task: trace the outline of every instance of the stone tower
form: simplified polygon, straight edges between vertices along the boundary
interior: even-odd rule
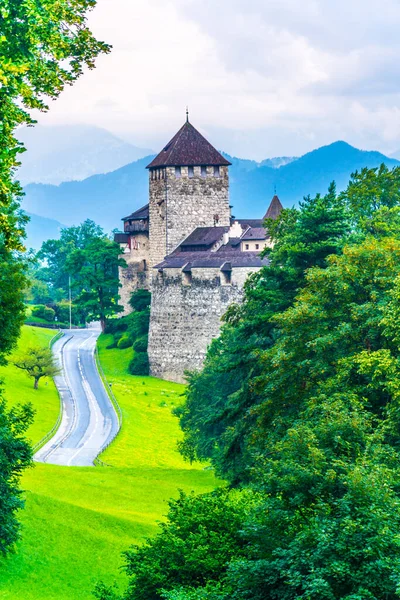
[[[188,119],[185,124],[152,162],[148,165],[149,173],[149,206],[150,266],[152,267],[163,260],[165,256],[173,252],[191,232],[198,227],[229,226],[231,217],[229,203],[229,181],[228,168],[231,163],[224,158],[193,126]]]

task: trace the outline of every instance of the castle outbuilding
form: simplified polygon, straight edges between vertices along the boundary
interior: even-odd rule
[[[279,198],[275,195],[263,219],[236,219],[231,217],[229,202],[229,163],[193,126],[188,120],[149,166],[149,204],[124,218],[124,232],[115,234],[115,240],[119,243],[128,266],[120,272],[122,286],[121,299],[128,313],[130,295],[135,289],[144,288],[151,289],[152,299],[148,350],[151,374],[157,377],[180,382],[184,381],[184,371],[201,369],[209,343],[219,334],[222,317],[231,303],[242,301],[244,283],[249,274],[268,264],[267,259],[259,256],[263,249],[271,243],[263,225],[265,218],[277,218],[282,209]]]

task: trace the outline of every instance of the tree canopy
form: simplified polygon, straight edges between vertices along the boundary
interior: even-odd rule
[[[103,332],[104,332],[108,318],[123,310],[122,306],[118,304],[120,287],[118,270],[119,266],[126,266],[125,261],[119,257],[120,253],[119,245],[104,237],[95,237],[82,249],[76,249],[69,256],[65,266],[66,270],[73,275],[73,286],[80,291],[75,301],[86,313],[89,320],[100,320]]]
[[[270,252],[271,265],[249,279],[243,304],[230,310],[221,337],[212,343],[202,372],[190,375],[186,404],[180,412],[185,438],[181,451],[189,458],[209,459],[229,484],[226,489],[196,498],[181,496],[178,511],[172,504],[167,522],[162,525],[159,535],[141,547],[134,547],[126,554],[126,569],[131,581],[123,600],[265,600],[395,600],[400,594],[399,392],[400,388],[400,234],[399,205],[385,189],[400,190],[400,171],[381,168],[354,174],[346,192],[337,198],[332,187],[325,198],[306,199],[297,211],[286,211],[272,229],[276,244]],[[204,569],[203,580],[197,571],[205,557],[215,570]],[[98,587],[98,598],[112,598],[110,589]],[[203,514],[213,501],[216,520]],[[361,207],[359,213],[352,209],[355,196]],[[186,510],[188,530],[181,521]]]

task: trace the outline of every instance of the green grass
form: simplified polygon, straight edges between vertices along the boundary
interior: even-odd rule
[[[0,380],[4,380],[4,395],[10,408],[18,403],[32,403],[36,413],[33,425],[29,428],[28,437],[34,444],[42,439],[45,434],[52,429],[57,420],[60,408],[59,403],[59,397],[53,381],[47,378],[40,381],[38,390],[33,390],[33,379],[28,377],[25,372],[15,367],[9,362],[8,366],[4,367],[0,367]],[[25,348],[39,345],[48,346],[50,341],[54,336],[56,332],[53,330],[23,326],[22,332],[16,352]],[[13,356],[12,354],[9,361],[12,361]]]
[[[133,377],[127,374],[127,366],[131,358],[132,350],[106,350],[107,336],[99,340],[101,362],[123,411],[123,429],[111,447],[102,454],[102,460],[114,466],[109,468],[70,468],[39,464],[24,474],[23,485],[26,491],[26,508],[21,513],[23,537],[14,554],[0,562],[0,598],[6,600],[94,600],[91,593],[96,582],[101,579],[108,583],[116,582],[123,587],[126,583],[125,575],[118,569],[123,562],[120,554],[131,545],[156,532],[156,524],[167,511],[167,499],[177,495],[178,488],[190,491],[205,492],[215,487],[216,482],[211,472],[200,466],[192,467],[183,461],[176,450],[176,442],[180,435],[177,419],[171,415],[171,408],[181,401],[182,386],[150,378]],[[8,379],[14,379],[11,372]]]

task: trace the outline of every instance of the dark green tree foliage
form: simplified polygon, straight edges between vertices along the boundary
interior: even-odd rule
[[[244,306],[232,311],[230,325],[211,347],[204,372],[191,379],[187,408],[183,415],[195,454],[204,453],[234,485],[243,484],[246,490],[221,490],[218,507],[211,508],[213,493],[198,497],[194,505],[190,497],[180,497],[183,523],[179,513],[172,510],[158,537],[127,553],[127,568],[132,580],[123,600],[266,600],[394,600],[400,596],[400,478],[399,474],[400,306],[400,233],[399,208],[389,202],[355,219],[349,236],[347,226],[333,253],[307,270],[287,308],[270,313],[272,291],[266,274],[257,288],[254,277],[247,288]],[[231,342],[242,341],[245,328],[254,335],[261,329],[259,349],[254,346],[250,377],[245,371],[234,373]],[[363,191],[364,211],[394,175],[383,170],[356,174],[349,187],[360,180],[378,177],[372,193]],[[246,384],[250,401],[245,405],[240,397]],[[232,497],[237,499],[236,516],[230,514]],[[208,570],[205,558],[215,561],[215,570]],[[281,275],[293,290],[295,279]],[[234,390],[230,395],[222,396],[229,385]],[[103,587],[100,598],[111,598]],[[198,395],[193,403],[193,384]],[[242,463],[235,469],[234,457]],[[395,173],[400,190],[400,173]],[[233,452],[229,463],[227,448]],[[296,246],[303,257],[304,248]],[[200,397],[205,406],[200,410]]]
[[[305,199],[298,209],[284,210],[279,220],[267,222],[268,231],[275,243],[273,250],[267,250],[271,264],[249,278],[245,288],[246,302],[240,306],[231,306],[226,316],[226,324],[220,337],[212,343],[202,373],[190,375],[186,406],[177,411],[185,437],[180,450],[190,460],[212,458],[219,474],[233,481],[244,479],[251,462],[246,449],[246,437],[251,434],[252,414],[249,409],[261,401],[263,394],[256,383],[262,369],[260,353],[274,343],[276,324],[270,319],[273,315],[286,309],[292,304],[296,294],[304,284],[306,269],[316,266],[325,267],[327,255],[340,253],[349,231],[349,218],[345,206],[338,200],[333,183],[326,195]]]
[[[119,246],[105,237],[96,237],[87,244],[84,249],[77,249],[70,254],[65,266],[66,270],[72,274],[74,283],[72,285],[81,291],[75,302],[84,309],[89,320],[99,320],[104,333],[108,318],[123,310],[122,306],[118,304],[119,298],[119,282],[118,267],[126,265],[125,261],[119,258],[120,250]]]
[[[48,240],[42,244],[41,248],[37,255],[37,259],[42,262],[37,265],[34,273],[34,277],[48,285],[52,300],[58,300],[61,293],[62,298],[67,299],[69,291],[69,277],[73,274],[67,269],[67,264],[70,259],[71,254],[78,250],[85,251],[90,244],[95,240],[105,237],[102,228],[89,219],[80,225],[62,229],[60,239],[56,240]],[[76,294],[80,292],[80,289],[75,289]]]
[[[132,293],[129,303],[131,307],[134,311],[140,312],[144,311],[150,307],[151,299],[151,295],[149,291],[144,289],[139,289]]]
[[[135,352],[133,357],[129,365],[129,371],[131,375],[142,376],[149,376],[149,359],[147,351],[145,352]]]
[[[1,398],[0,403],[0,551],[3,555],[15,543],[19,536],[19,524],[16,517],[18,512],[24,505],[18,483],[22,472],[31,462],[31,447],[23,436],[33,419],[32,407],[28,405],[17,407],[7,412],[5,401]]]
[[[253,494],[239,491],[231,492],[225,488],[203,496],[187,495],[182,492],[177,500],[170,501],[168,514],[169,522],[159,524],[161,532],[155,539],[148,540],[146,545],[134,546],[126,553],[127,573],[132,576],[127,597],[142,600],[161,598],[160,590],[170,590],[177,583],[183,586],[204,586],[209,581],[216,581],[224,574],[230,559],[245,556],[245,545],[239,532],[242,523],[247,512],[254,503]],[[98,597],[103,599],[108,598],[103,588],[99,588]]]

